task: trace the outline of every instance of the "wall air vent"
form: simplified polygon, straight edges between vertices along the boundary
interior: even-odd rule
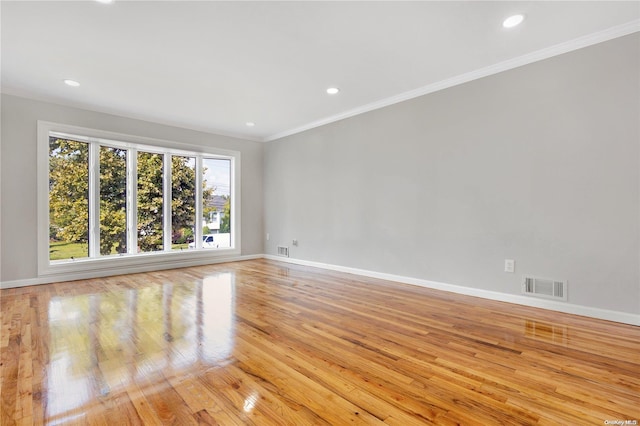
[[[289,248],[285,246],[277,246],[277,254],[278,256],[289,257]]]
[[[567,282],[559,280],[527,276],[523,276],[523,283],[522,292],[527,295],[550,299],[567,301]]]

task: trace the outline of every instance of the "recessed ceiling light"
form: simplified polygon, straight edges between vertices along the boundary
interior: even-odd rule
[[[255,125],[255,123],[253,122],[246,122],[246,126],[250,127],[254,127]]]
[[[96,0],[97,2],[105,4],[108,4],[113,2],[113,0]]]
[[[69,79],[65,79],[64,82],[66,84],[69,86],[76,87],[80,86],[80,83],[74,80]]]
[[[524,15],[520,14],[510,16],[503,21],[503,27],[506,28],[512,28],[522,23],[524,19]]]
[[[339,93],[340,89],[335,87],[331,87],[326,90],[327,93],[332,95],[335,94]]]

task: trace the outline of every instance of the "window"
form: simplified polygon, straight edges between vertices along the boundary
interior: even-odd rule
[[[100,146],[100,161],[99,168],[100,172],[99,213],[100,236],[99,251],[100,255],[107,255],[127,253],[127,171],[126,164],[127,150],[123,149]],[[54,197],[50,195],[49,202],[57,202],[60,195]]]
[[[212,234],[218,234],[204,241],[203,247],[208,248],[219,248],[230,247],[231,218],[230,209],[231,202],[230,189],[230,183],[231,163],[229,159],[220,159],[208,158],[203,160],[204,185],[203,190],[206,196],[202,200],[203,204],[202,209],[205,222],[203,224],[203,234],[207,235]]]
[[[39,186],[39,270],[42,274],[91,269],[96,261],[127,266],[155,262],[164,256],[179,261],[206,256],[239,254],[239,184],[239,153],[179,144],[43,122],[38,122],[39,160],[40,167]]]
[[[143,252],[163,251],[163,214],[164,210],[163,187],[163,155],[146,152],[137,152],[137,226],[136,230],[138,251]]]
[[[171,203],[172,208],[171,217],[172,226],[171,243],[172,250],[181,250],[187,248],[189,243],[193,241],[195,233],[196,221],[196,215],[195,211],[196,199],[195,193],[196,185],[195,179],[196,171],[196,162],[194,157],[172,156],[171,163],[172,198]]]
[[[85,258],[89,256],[88,242],[89,238],[89,174],[88,170],[89,158],[88,144],[65,139],[51,138],[49,144],[49,198],[54,201],[48,203],[49,209],[49,237],[51,241],[50,254],[51,260]],[[66,244],[65,241],[74,241]]]

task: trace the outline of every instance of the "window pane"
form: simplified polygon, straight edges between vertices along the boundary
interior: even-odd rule
[[[137,161],[137,204],[138,252],[144,252],[163,251],[163,155],[143,152],[138,152]]]
[[[230,221],[231,215],[230,207],[231,201],[230,197],[231,181],[231,161],[228,159],[219,159],[205,158],[203,161],[203,226],[203,248],[226,248],[231,247],[231,225]],[[207,241],[207,235],[213,234],[213,241]]]
[[[88,257],[89,204],[88,200],[89,174],[88,162],[89,148],[87,143],[53,137],[49,137],[49,236],[50,240],[49,249],[49,260],[71,259]]]
[[[120,254],[127,252],[126,188],[126,150],[101,146],[100,151],[100,255]]]
[[[178,250],[187,249],[189,243],[193,242],[195,226],[195,158],[191,157],[172,156],[172,250]]]

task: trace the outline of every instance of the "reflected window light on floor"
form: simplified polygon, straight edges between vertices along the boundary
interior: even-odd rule
[[[250,396],[245,399],[243,407],[244,411],[247,413],[251,412],[255,406],[257,402],[258,398],[258,394],[254,391]]]
[[[201,368],[202,364],[221,365],[233,355],[235,323],[235,276],[231,273],[218,273],[196,280],[171,282],[134,289],[122,288],[118,291],[110,291],[70,296],[55,296],[47,302],[47,314],[50,340],[48,344],[49,362],[46,373],[48,386],[46,409],[48,419],[65,422],[79,409],[91,410],[91,401],[112,394],[133,383],[143,388],[156,387],[156,383],[147,383],[149,375],[160,374],[169,370],[177,374],[183,374],[193,368]]]
[[[204,278],[202,284],[202,322],[201,327],[203,335],[201,342],[202,351],[201,359],[205,362],[218,362],[228,358],[232,355],[232,351],[234,344],[234,332],[235,296],[233,276],[229,273],[223,273],[217,275]]]

